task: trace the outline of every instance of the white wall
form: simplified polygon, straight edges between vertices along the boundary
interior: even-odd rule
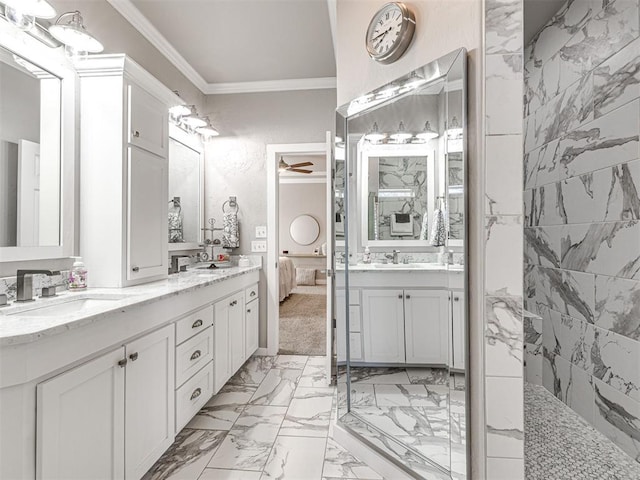
[[[290,254],[312,254],[315,248],[320,249],[322,244],[326,242],[326,183],[281,183],[279,191],[279,251],[288,250]],[[320,227],[320,232],[316,241],[310,245],[302,246],[295,242],[291,237],[289,228],[292,221],[297,217],[304,214],[309,215],[316,219]]]
[[[336,91],[328,90],[317,90],[208,96],[205,111],[210,112],[212,122],[220,128],[221,135],[209,141],[205,148],[205,218],[215,217],[220,226],[222,222],[222,204],[231,195],[236,195],[239,207],[240,235],[240,247],[232,253],[249,254],[251,241],[255,239],[255,226],[267,225],[266,145],[271,144],[324,142],[327,129],[334,131],[336,100]],[[260,347],[266,347],[266,300],[260,308]],[[266,264],[266,255],[262,255],[264,268],[261,272],[261,296],[266,299],[266,273],[270,266]]]

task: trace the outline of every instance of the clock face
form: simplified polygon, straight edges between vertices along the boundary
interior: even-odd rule
[[[399,58],[406,50],[412,39],[415,28],[415,18],[412,12],[402,3],[388,3],[381,8],[374,16],[367,31],[366,38],[366,45],[369,55],[375,60],[381,63],[391,63]]]

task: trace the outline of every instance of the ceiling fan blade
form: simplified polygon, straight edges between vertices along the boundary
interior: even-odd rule
[[[311,162],[301,162],[303,163],[298,163],[289,165],[289,167],[295,168],[302,167],[311,166],[315,165]]]
[[[291,168],[288,168],[287,171],[290,171],[300,173],[309,174],[314,173],[310,170],[307,170]]]

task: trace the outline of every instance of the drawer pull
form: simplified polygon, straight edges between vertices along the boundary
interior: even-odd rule
[[[250,296],[251,297],[255,296],[256,294],[256,292],[255,291],[251,291]]]
[[[203,324],[203,322],[200,318],[193,323],[191,328],[198,328],[202,326]]]
[[[133,132],[133,137],[138,138],[140,137],[140,132],[136,130],[136,131]]]
[[[237,300],[233,300],[235,301],[230,302],[229,306],[235,306],[237,304]]]
[[[190,400],[193,400],[197,398],[201,395],[202,391],[199,387],[195,389],[191,395]]]
[[[398,299],[403,299],[403,295],[402,294],[398,294]]]
[[[135,266],[137,267],[133,267],[132,270],[133,272],[137,272],[139,271],[139,267]]]
[[[194,351],[190,358],[191,361],[198,359],[201,355],[201,351],[199,350],[195,350],[197,351]]]
[[[129,356],[129,357],[132,362],[137,360],[138,356],[138,352],[136,352],[130,355]]]
[[[128,362],[129,361],[125,358],[126,359],[120,359],[122,360],[118,361],[118,366],[121,366],[119,367],[124,368]]]

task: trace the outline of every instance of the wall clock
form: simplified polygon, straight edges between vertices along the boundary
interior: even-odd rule
[[[405,4],[397,2],[386,3],[373,17],[366,32],[366,48],[370,57],[376,61],[383,64],[388,64],[392,63],[401,57],[411,43],[415,29],[415,17],[413,13]]]

